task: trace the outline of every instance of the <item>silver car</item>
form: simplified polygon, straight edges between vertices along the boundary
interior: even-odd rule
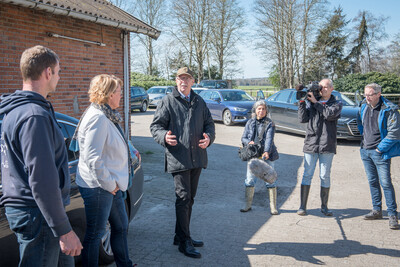
[[[151,108],[155,108],[164,96],[172,92],[173,86],[153,86],[147,90],[147,92],[149,96],[149,107]]]

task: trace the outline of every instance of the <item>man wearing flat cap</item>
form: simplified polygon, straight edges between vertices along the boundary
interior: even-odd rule
[[[165,171],[172,174],[174,179],[176,199],[175,205],[176,215],[175,235],[173,244],[178,246],[180,252],[189,257],[196,258],[200,258],[201,254],[194,248],[203,246],[203,241],[192,240],[189,228],[192,209],[202,168],[206,168],[208,160],[206,148],[212,144],[215,138],[215,127],[210,112],[203,99],[190,89],[194,83],[194,73],[187,67],[183,67],[178,70],[176,80],[177,85],[171,94],[166,95],[158,105],[150,128],[152,135],[156,142],[165,147]]]

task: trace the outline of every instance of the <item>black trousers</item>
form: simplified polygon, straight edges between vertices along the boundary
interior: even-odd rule
[[[202,168],[197,168],[184,171],[180,172],[172,173],[174,179],[176,199],[175,205],[176,211],[176,220],[175,233],[182,242],[191,238],[190,233],[190,222],[192,210],[192,207],[194,203],[194,198],[196,194],[200,175]]]

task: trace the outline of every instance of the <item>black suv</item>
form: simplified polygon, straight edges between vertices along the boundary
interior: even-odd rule
[[[131,104],[131,110],[138,109],[142,112],[146,112],[149,104],[149,96],[145,89],[142,87],[138,87],[132,86],[131,88],[130,86],[131,94],[130,102]]]
[[[78,187],[75,182],[77,167],[79,158],[79,154],[68,150],[69,171],[71,180],[70,203],[66,208],[67,213],[72,227],[81,240],[83,241],[86,225],[83,199],[81,198]],[[19,253],[17,240],[15,235],[10,229],[5,214],[4,207],[0,206],[0,266],[17,266],[19,259]],[[143,195],[143,185],[144,179],[139,152],[132,146],[131,151],[135,166],[135,173],[132,185],[127,192],[126,205],[129,222],[133,219],[141,204]],[[75,131],[78,121],[77,119],[60,113],[56,113],[56,119],[63,133],[67,147],[68,148],[71,139]],[[104,265],[112,263],[114,260],[110,242],[110,238],[111,230],[108,224],[106,232],[102,239],[102,245],[100,249],[99,262]],[[1,176],[0,172],[0,198],[2,195]],[[1,129],[2,117],[0,117],[0,131]],[[79,257],[76,257],[75,261],[79,261]]]

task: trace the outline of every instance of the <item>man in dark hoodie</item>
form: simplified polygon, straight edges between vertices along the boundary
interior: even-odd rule
[[[69,195],[70,183],[66,147],[62,133],[56,121],[52,104],[46,100],[47,95],[55,91],[59,78],[59,58],[53,51],[42,46],[35,46],[24,51],[22,55],[20,65],[23,81],[23,89],[1,98],[0,113],[4,115],[1,136],[1,161],[3,196],[0,201],[5,206],[6,214],[10,227],[16,234],[20,247],[20,266],[30,265],[39,266],[57,266],[60,250],[67,255],[76,256],[80,254],[82,246],[77,236],[72,229],[65,211],[64,205],[69,204]]]

